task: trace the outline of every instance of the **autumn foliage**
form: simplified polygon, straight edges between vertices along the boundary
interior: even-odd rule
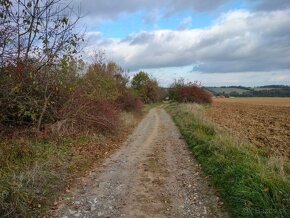
[[[29,130],[33,132],[46,132],[51,129],[58,132],[67,133],[82,131],[112,131],[118,128],[118,115],[123,110],[141,112],[143,107],[139,99],[133,95],[127,85],[129,81],[122,68],[115,63],[106,59],[104,53],[100,51],[93,53],[91,62],[85,63],[80,57],[80,51],[82,47],[83,34],[76,26],[81,16],[79,11],[69,2],[61,0],[41,1],[18,1],[6,0],[0,2],[0,135],[5,136],[18,130]]]
[[[4,68],[0,76],[0,129],[2,133],[16,129],[28,127],[40,131],[48,129],[52,126],[53,131],[57,131],[61,133],[75,133],[79,131],[115,131],[118,127],[118,116],[121,110],[139,113],[139,115],[142,111],[142,103],[139,98],[133,95],[127,84],[129,81],[124,72],[115,62],[108,62],[104,59],[99,57],[94,63],[88,65],[87,70],[84,71],[84,62],[73,59],[64,60],[58,64],[57,68],[49,68],[47,73],[43,70],[36,73],[30,72],[25,72],[19,74],[16,67],[12,66]],[[29,65],[31,70],[37,67],[37,63]]]
[[[123,110],[127,111],[128,112],[136,112],[140,114],[142,113],[143,103],[140,99],[140,98],[135,96],[130,92],[126,92],[128,93],[125,93],[118,98],[117,101],[118,106]]]
[[[157,80],[151,77],[150,76],[148,73],[141,71],[135,75],[134,76],[131,82],[132,88],[135,95],[140,97],[141,100],[145,103],[154,103],[158,102],[161,98],[161,91],[159,86]]]
[[[63,117],[66,122],[63,123],[64,126],[61,128],[66,127],[62,130],[67,131],[69,128],[72,132],[79,131],[113,131],[117,129],[119,122],[119,114],[120,110],[117,107],[116,103],[108,101],[95,101],[89,98],[85,97],[78,97],[72,101],[69,105],[65,107],[63,111]]]
[[[183,79],[182,79],[175,81],[171,86],[169,94],[171,99],[176,101],[185,103],[189,102],[201,104],[211,104],[212,102],[212,97],[211,93],[204,89],[202,87],[198,82],[190,83],[185,83]]]

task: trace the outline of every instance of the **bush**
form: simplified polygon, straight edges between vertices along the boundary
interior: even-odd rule
[[[192,102],[200,104],[208,104],[212,103],[212,95],[207,91],[202,88],[195,85],[187,85],[189,86],[181,87],[182,88],[178,89],[177,94],[178,98],[176,99],[180,102]]]
[[[202,88],[201,85],[196,82],[192,83],[184,83],[184,82],[183,78],[179,80],[174,82],[171,86],[169,95],[171,100],[174,100],[178,102],[182,102],[184,103],[189,102],[201,104],[211,104],[212,102],[212,94],[208,91]]]
[[[150,78],[149,74],[145,73],[146,72],[141,71],[133,77],[131,84],[134,92],[137,96],[139,96],[144,103],[155,103],[159,101],[161,96],[161,91],[156,80],[152,78]]]
[[[96,101],[87,97],[81,95],[77,95],[70,101],[62,111],[63,120],[66,120],[63,123],[64,130],[60,126],[61,131],[75,132],[84,131],[92,131],[96,132],[101,131],[109,131],[111,132],[117,129],[118,125],[119,109],[118,111],[117,106],[114,102],[106,101]]]
[[[66,57],[54,66],[38,71],[34,71],[42,63],[33,62],[33,60],[26,64],[32,72],[19,72],[19,68],[11,64],[1,69],[0,80],[0,131],[4,136],[8,131],[12,133],[17,128],[35,130],[44,130],[51,126],[64,132],[74,132],[81,129],[90,131],[105,130],[111,131],[117,128],[118,107],[121,99],[123,105],[119,108],[129,111],[134,111],[141,112],[142,108],[142,103],[135,97],[130,94],[127,85],[128,78],[123,75],[123,70],[116,63],[110,62],[105,62],[102,58],[89,66],[85,74],[79,74],[84,68],[84,61]]]
[[[88,69],[86,74],[82,77],[80,87],[82,90],[82,94],[87,97],[88,97],[97,101],[114,101],[118,98],[120,94],[118,88],[118,86],[113,74],[107,72],[107,64],[103,63],[104,64],[94,64],[90,65]]]
[[[129,92],[125,93],[117,99],[117,103],[121,109],[126,111],[129,112],[137,112],[135,113],[141,114],[142,112],[143,104],[141,100],[137,97],[133,95]]]
[[[43,124],[52,123],[58,120],[59,116],[58,112],[62,108],[63,104],[67,101],[77,85],[78,78],[77,73],[77,69],[73,70],[72,69],[68,72],[60,66],[56,68],[43,69],[39,71],[34,70],[42,63],[34,63],[33,60],[26,64],[32,72],[19,72],[17,67],[13,65],[8,66],[1,69],[3,70],[0,75],[0,122],[4,128],[1,130],[7,130],[9,126],[12,129],[16,127],[34,127],[40,130],[43,126]],[[70,67],[71,63],[67,63],[68,67]]]
[[[105,63],[98,53],[96,62],[90,65],[85,75],[79,78],[78,82],[78,86],[66,103],[60,113],[60,121],[53,126],[54,131],[60,132],[64,134],[67,133],[72,133],[78,131],[108,131],[112,132],[118,128],[119,120],[119,112],[122,110],[133,112],[142,113],[142,107],[143,105],[139,98],[132,95],[126,85],[128,80],[123,74],[122,69],[116,64],[112,62]]]

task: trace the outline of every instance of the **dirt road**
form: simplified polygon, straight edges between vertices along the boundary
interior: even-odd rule
[[[88,177],[83,179],[82,183],[82,187],[77,188],[67,195],[60,208],[54,212],[54,216],[61,217],[155,217],[227,217],[220,209],[221,203],[208,183],[205,177],[202,175],[200,167],[194,159],[169,115],[162,109],[152,109],[148,114],[141,122],[125,144],[115,153],[108,159],[104,163],[100,168],[94,170]]]

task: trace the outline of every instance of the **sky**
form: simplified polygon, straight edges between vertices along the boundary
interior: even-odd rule
[[[142,70],[153,76],[163,86],[169,86],[176,79],[182,77],[187,81],[199,81],[206,86],[228,86],[233,85],[256,86],[275,84],[290,85],[290,0],[172,0],[73,0],[76,4],[81,5],[81,10],[86,16],[81,20],[81,24],[86,26],[84,52],[87,57],[97,50],[101,50],[105,52],[108,59],[113,60],[132,75]]]

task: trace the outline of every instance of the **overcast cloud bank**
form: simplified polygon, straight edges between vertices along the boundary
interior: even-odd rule
[[[180,66],[192,65],[196,71],[213,73],[230,72],[244,72],[282,70],[290,68],[290,10],[282,10],[284,11],[260,12],[234,11],[223,14],[210,28],[196,29],[174,30],[159,30],[134,34],[124,39],[103,39],[94,41],[87,49],[98,48],[106,50],[114,60],[121,64],[125,69],[136,70],[143,68],[179,67]]]

